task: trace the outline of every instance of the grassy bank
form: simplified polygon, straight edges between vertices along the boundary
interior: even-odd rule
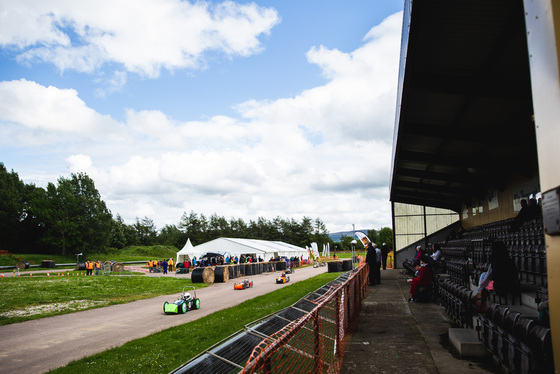
[[[110,373],[167,373],[181,365],[206,349],[241,329],[244,325],[291,305],[310,292],[315,290],[339,276],[339,273],[324,273],[273,292],[247,301],[235,307],[229,308],[192,322],[165,330],[141,339],[134,340],[121,346],[71,363],[65,367],[50,371],[54,373],[97,373],[101,374]]]
[[[175,259],[178,249],[172,246],[130,246],[119,250],[115,249],[110,249],[105,253],[97,253],[89,254],[86,259],[82,256],[78,257],[80,262],[85,262],[86,260],[97,261],[110,261],[123,262],[136,261],[161,260],[171,258]],[[51,260],[58,264],[75,264],[77,259],[76,256],[66,256],[46,254],[11,254],[0,256],[0,266],[15,266],[19,261],[26,261],[33,265],[41,265],[43,260]],[[3,270],[7,272],[12,270]],[[40,268],[32,268],[35,269],[42,269]]]

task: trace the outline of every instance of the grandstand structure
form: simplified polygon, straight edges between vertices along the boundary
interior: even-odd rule
[[[523,365],[529,372],[538,359],[515,355],[531,342],[543,345],[533,353],[526,347],[526,355],[547,354],[551,357],[537,357],[560,365],[560,248],[560,148],[557,144],[560,137],[560,2],[556,0],[429,0],[419,1],[405,0],[390,197],[393,206],[394,234],[403,233],[407,224],[398,203],[454,212],[462,231],[459,236],[447,241],[444,247],[450,277],[440,295],[445,295],[446,305],[462,319],[472,284],[487,265],[492,240],[504,241],[520,272],[519,286],[532,287],[540,292],[538,299],[549,298],[550,328],[530,325],[522,315],[509,313],[504,308],[482,317],[482,343],[507,366],[509,361]],[[517,224],[515,220],[521,208],[521,200],[536,198],[543,211],[539,218]],[[496,304],[513,304],[516,294],[509,299],[497,299]]]

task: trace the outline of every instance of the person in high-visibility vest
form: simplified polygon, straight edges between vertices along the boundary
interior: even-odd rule
[[[99,260],[98,259],[95,265],[96,275],[100,274],[99,273],[100,267],[101,269],[101,264]]]
[[[170,271],[174,271],[174,263],[171,257],[168,262],[169,270]]]
[[[86,275],[92,275],[93,271],[93,263],[91,261],[87,261],[86,264]]]
[[[153,269],[153,265],[152,260],[149,260],[148,263],[149,272],[152,273]]]

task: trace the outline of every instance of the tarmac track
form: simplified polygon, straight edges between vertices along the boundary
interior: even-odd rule
[[[39,319],[0,327],[0,372],[5,373],[43,373],[49,370],[66,365],[70,362],[122,345],[128,341],[147,336],[170,327],[193,321],[223,309],[237,305],[245,301],[328,271],[326,266],[317,268],[309,267],[296,269],[294,274],[290,274],[290,282],[286,284],[276,284],[275,279],[279,272],[267,273],[245,277],[254,281],[254,287],[244,290],[233,291],[233,284],[243,278],[232,279],[227,283],[215,283],[205,288],[196,291],[198,297],[201,301],[201,309],[190,311],[183,315],[164,315],[162,303],[174,301],[181,292],[133,302],[52,317]]]

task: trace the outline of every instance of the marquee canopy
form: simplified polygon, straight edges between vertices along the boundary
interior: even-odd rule
[[[286,243],[278,241],[270,241],[254,239],[226,238],[219,238],[193,247],[189,239],[183,248],[177,254],[177,261],[183,261],[188,258],[190,261],[194,257],[199,258],[203,256],[207,253],[219,253],[225,256],[229,255],[232,256],[253,255],[267,261],[271,258],[275,258],[279,256],[294,257],[298,257],[303,256],[304,260],[308,258],[308,253],[307,249],[299,247]]]

